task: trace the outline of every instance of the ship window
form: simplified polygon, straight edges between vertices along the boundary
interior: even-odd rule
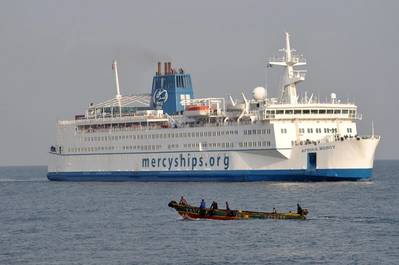
[[[342,110],[342,114],[348,114],[348,110],[347,109],[343,109],[345,110]]]
[[[333,110],[332,109],[328,109],[327,112],[327,114],[332,114],[333,112]]]
[[[250,131],[249,129],[247,132],[248,135],[251,135],[252,133],[251,129]]]
[[[293,112],[293,110],[285,110],[285,114],[292,114]]]
[[[340,114],[341,112],[341,110],[334,110],[334,114]]]
[[[320,109],[319,112],[319,114],[325,114],[326,112],[326,110],[324,109]]]
[[[316,109],[312,109],[311,112],[311,114],[318,114],[318,110]]]
[[[302,110],[294,110],[294,114],[301,114],[302,112]]]
[[[284,110],[276,110],[276,114],[284,114]]]
[[[244,135],[247,135],[247,130],[244,130]]]
[[[256,134],[256,130],[254,130],[256,129],[252,130],[252,134]]]
[[[310,112],[310,110],[303,110],[303,114],[309,114]]]

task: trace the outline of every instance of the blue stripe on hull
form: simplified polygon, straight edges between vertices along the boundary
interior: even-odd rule
[[[317,169],[313,171],[305,170],[246,170],[212,171],[129,171],[89,172],[48,172],[47,176],[49,180],[60,181],[198,181],[223,181],[227,182],[240,181],[337,181],[366,179],[372,176],[372,168],[366,169]]]

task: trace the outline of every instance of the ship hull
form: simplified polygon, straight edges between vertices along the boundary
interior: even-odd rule
[[[347,140],[315,145],[313,144],[297,146],[287,149],[233,150],[201,151],[193,152],[168,152],[109,154],[94,154],[72,155],[52,154],[47,176],[49,180],[60,181],[191,181],[222,181],[226,182],[261,181],[346,181],[366,179],[371,178],[375,151],[380,138],[356,138]]]

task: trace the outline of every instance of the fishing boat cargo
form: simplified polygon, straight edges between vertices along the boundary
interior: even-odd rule
[[[191,75],[181,68],[173,68],[171,62],[158,63],[150,94],[121,95],[116,60],[112,65],[115,77],[116,96],[101,103],[90,103],[84,113],[75,115],[74,119],[57,121],[56,130],[56,141],[49,149],[48,179],[59,181],[327,181],[367,179],[372,176],[375,151],[381,137],[374,134],[374,127],[370,135],[361,135],[357,129],[357,122],[363,118],[354,103],[341,101],[334,92],[325,102],[311,93],[298,93],[297,84],[305,80],[306,70],[296,68],[306,65],[304,57],[291,48],[290,36],[287,32],[282,56],[269,59],[267,70],[282,66],[285,70],[279,97],[270,97],[268,88],[260,87],[253,88],[251,99],[242,92],[241,99],[212,97],[195,98]]]

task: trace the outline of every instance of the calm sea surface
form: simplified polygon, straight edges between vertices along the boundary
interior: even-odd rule
[[[370,181],[348,182],[293,183],[262,182],[246,183],[83,183],[51,182],[46,179],[46,167],[0,167],[0,264],[290,264],[399,264],[399,161],[376,161],[374,175]],[[227,199],[233,209],[271,210],[274,206],[280,211],[294,209],[298,201],[310,210],[309,220],[304,221],[270,220],[227,221],[183,221],[173,209],[167,207],[169,200],[177,199],[183,194],[192,204],[199,204],[201,197],[209,203],[216,199],[222,206]]]

